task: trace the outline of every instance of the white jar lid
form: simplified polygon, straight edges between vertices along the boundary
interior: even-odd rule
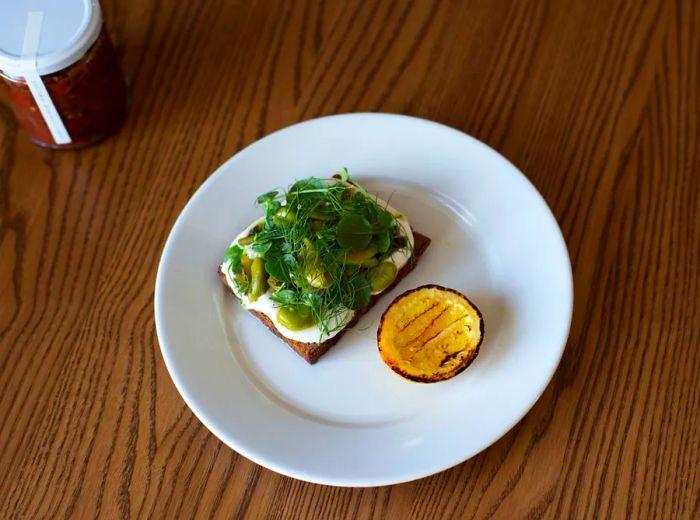
[[[29,12],[43,12],[38,50],[36,56],[36,69],[41,76],[65,69],[80,59],[95,41],[99,35],[102,25],[102,14],[98,0],[15,0],[3,3],[0,19],[0,71],[10,76],[23,77],[23,63],[22,56],[25,34]]]

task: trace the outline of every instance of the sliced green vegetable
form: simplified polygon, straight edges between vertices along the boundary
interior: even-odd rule
[[[273,217],[273,222],[278,225],[288,225],[294,222],[296,217],[296,213],[293,209],[288,206],[281,206]]]
[[[318,262],[308,264],[305,268],[305,276],[308,283],[313,287],[319,289],[328,289],[332,284],[333,280],[330,274],[323,269],[322,265]]]
[[[302,330],[311,326],[314,325],[313,315],[311,309],[305,305],[294,304],[292,305],[285,305],[279,308],[277,315],[277,319],[282,325],[291,330]]]
[[[369,272],[369,279],[371,286],[373,292],[377,292],[382,291],[388,287],[396,278],[398,271],[396,265],[392,262],[384,261]]]
[[[378,248],[371,246],[359,251],[349,251],[344,258],[346,264],[350,264],[359,265],[367,267],[371,267],[377,265],[378,261],[375,257]]]

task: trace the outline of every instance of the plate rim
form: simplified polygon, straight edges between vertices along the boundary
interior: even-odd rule
[[[574,285],[571,258],[560,226],[548,203],[526,175],[498,151],[472,136],[460,130],[438,122],[410,115],[386,112],[352,112],[307,119],[276,130],[251,143],[225,160],[201,183],[180,210],[168,233],[158,264],[154,292],[154,304],[155,325],[160,351],[171,379],[177,390],[190,410],[204,426],[222,442],[238,454],[267,469],[289,477],[316,484],[344,487],[370,487],[399,484],[416,480],[436,474],[461,464],[496,443],[519,423],[532,409],[550,384],[559,366],[569,339],[574,307]],[[215,420],[210,420],[205,413],[194,404],[195,400],[181,379],[167,348],[168,335],[163,324],[162,296],[165,265],[170,251],[174,246],[174,231],[180,226],[194,201],[206,191],[205,187],[227,171],[232,163],[251,153],[263,142],[279,134],[298,127],[330,119],[381,119],[403,120],[436,128],[469,141],[508,164],[513,173],[517,173],[527,188],[539,201],[554,224],[556,232],[556,244],[565,254],[567,279],[560,282],[567,292],[567,322],[556,360],[532,402],[508,425],[499,434],[479,448],[454,459],[454,461],[424,470],[403,471],[401,478],[385,478],[381,476],[369,478],[328,478],[277,462],[236,442],[235,438],[218,427]]]

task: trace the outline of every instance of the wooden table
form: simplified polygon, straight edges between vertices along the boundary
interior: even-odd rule
[[[700,5],[694,1],[438,1],[430,2],[241,1],[151,2],[104,2],[108,24],[120,46],[132,94],[129,120],[117,136],[78,153],[54,153],[35,147],[17,127],[3,97],[0,103],[0,518],[125,517],[318,518],[700,518]],[[470,133],[508,156],[536,185],[557,215],[567,241],[575,273],[576,308],[569,343],[553,381],[532,411],[504,438],[476,457],[444,473],[412,483],[383,488],[341,489],[298,482],[263,469],[224,446],[193,416],[173,386],[160,354],[154,327],[153,292],[157,264],[170,227],[190,195],[219,164],[246,145],[276,129],[314,116],[351,111],[400,112],[433,119]]]

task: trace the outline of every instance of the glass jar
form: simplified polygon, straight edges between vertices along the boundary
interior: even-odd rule
[[[55,9],[56,0],[42,0],[47,5],[41,16],[41,39],[34,59],[26,60],[26,32],[31,31],[27,13],[18,8],[11,14],[15,24],[23,27],[24,31],[15,30],[9,37],[0,35],[0,77],[7,89],[9,101],[17,119],[37,144],[56,149],[74,149],[98,142],[118,130],[126,117],[127,91],[125,81],[114,49],[103,24],[100,6],[96,0],[62,0],[60,9]],[[49,96],[43,96],[29,80],[30,74],[35,74]],[[0,33],[8,21],[0,22]],[[54,128],[62,125],[63,135]],[[33,69],[27,72],[28,62]]]

